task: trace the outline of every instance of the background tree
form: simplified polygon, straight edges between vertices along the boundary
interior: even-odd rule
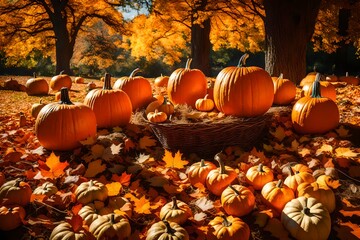
[[[72,73],[70,66],[70,61],[73,55],[75,43],[80,31],[94,18],[100,19],[118,31],[124,31],[122,24],[123,20],[121,13],[111,4],[104,0],[91,1],[75,0],[53,0],[49,1],[43,0],[28,0],[14,1],[0,0],[0,29],[3,35],[0,39],[1,45],[5,47],[14,42],[18,42],[9,49],[5,48],[5,52],[10,52],[14,50],[14,46],[21,45],[22,54],[29,52],[34,48],[46,49],[48,50],[55,45],[56,74],[63,70],[68,73]],[[24,44],[24,41],[33,41],[33,44]]]

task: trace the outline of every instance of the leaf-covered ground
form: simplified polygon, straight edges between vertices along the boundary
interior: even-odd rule
[[[193,163],[201,159],[195,153],[188,156],[177,151],[170,152],[164,150],[148,127],[131,124],[124,128],[104,129],[98,131],[98,138],[85,140],[82,147],[71,152],[50,152],[41,147],[34,133],[34,121],[29,112],[32,104],[38,102],[40,97],[29,96],[24,92],[0,90],[0,168],[7,181],[18,178],[29,183],[33,190],[46,181],[54,183],[59,191],[51,197],[33,196],[30,203],[25,208],[27,214],[23,225],[14,230],[0,233],[2,239],[48,239],[54,227],[77,213],[82,206],[76,200],[74,192],[78,185],[91,179],[97,180],[105,184],[109,191],[109,196],[105,203],[117,196],[122,196],[131,202],[132,208],[115,210],[121,214],[127,215],[132,229],[130,239],[145,239],[147,231],[152,224],[160,220],[159,213],[162,206],[171,200],[172,195],[189,204],[193,214],[183,225],[193,239],[215,239],[207,222],[223,212],[219,198],[210,193],[202,185],[191,186],[187,178],[186,169]],[[337,89],[337,103],[340,110],[341,122],[338,128],[324,135],[299,135],[293,131],[290,118],[291,107],[283,108],[278,114],[274,114],[264,138],[259,139],[259,145],[246,151],[237,146],[228,147],[222,151],[226,156],[225,164],[236,169],[238,176],[236,182],[249,187],[253,192],[256,198],[255,208],[251,213],[241,218],[250,226],[252,239],[287,239],[291,237],[281,224],[279,216],[269,210],[261,200],[261,194],[246,183],[244,176],[247,169],[251,166],[262,163],[272,168],[276,179],[284,179],[287,175],[284,166],[294,163],[301,163],[309,167],[315,177],[325,174],[331,177],[328,184],[336,194],[336,210],[331,215],[332,227],[330,239],[360,239],[360,188],[359,184],[360,174],[360,87],[340,85]],[[85,84],[74,84],[70,96],[73,101],[82,101],[87,92]],[[25,125],[19,126],[19,112],[24,112],[26,119]],[[54,101],[54,94],[41,97],[45,103]],[[24,84],[29,77],[12,77]],[[0,86],[10,77],[0,76]],[[103,82],[95,81],[99,88]],[[217,164],[211,157],[206,159]]]

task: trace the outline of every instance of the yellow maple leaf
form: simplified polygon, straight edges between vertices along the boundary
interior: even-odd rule
[[[282,126],[278,126],[275,131],[276,132],[271,131],[270,133],[277,139],[281,142],[285,137],[286,136],[284,128]]]
[[[293,151],[297,151],[300,144],[299,143],[296,139],[291,142],[291,146],[290,150]]]
[[[106,169],[106,165],[104,164],[102,164],[102,160],[100,159],[93,161],[89,163],[88,167],[84,175],[84,177],[93,177],[97,175],[97,174],[102,172]]]
[[[111,182],[113,183],[106,184],[106,186],[108,190],[108,196],[117,196],[120,192],[122,188],[122,186],[120,182]]]
[[[340,147],[335,150],[337,158],[338,157],[350,158],[357,157],[358,155],[358,153],[352,151],[351,149],[347,148]]]
[[[304,157],[311,154],[311,151],[307,148],[302,148],[302,149],[298,151],[298,154],[302,156],[303,157]]]
[[[53,151],[48,158],[46,160],[46,165],[49,169],[48,171],[46,170],[41,170],[41,175],[45,178],[49,178],[53,179],[58,177],[64,174],[64,169],[69,165],[68,162],[60,162],[60,157],[56,156]]]
[[[150,208],[151,210],[150,201],[145,198],[145,196],[143,196],[139,199],[136,198],[134,206],[134,211],[138,213],[139,214],[151,214]]]
[[[173,153],[167,150],[165,150],[165,152],[164,156],[162,160],[166,163],[165,167],[169,168],[173,168],[182,169],[188,164],[188,161],[184,160],[181,159],[182,155],[183,154],[179,151],[178,150],[173,158]]]
[[[320,147],[322,148],[320,148],[316,151],[316,155],[319,155],[325,152],[329,152],[331,153],[333,152],[333,148],[332,146],[327,144],[324,144]]]
[[[79,142],[83,145],[92,145],[96,143],[97,139],[97,137],[91,136],[93,137],[89,137],[82,141]]]
[[[146,136],[142,137],[139,141],[139,145],[140,149],[146,149],[150,147],[156,146],[156,140],[149,136]]]

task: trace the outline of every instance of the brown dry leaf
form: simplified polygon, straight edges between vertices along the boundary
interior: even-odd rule
[[[349,137],[349,130],[347,129],[342,125],[340,127],[336,129],[337,134],[341,137],[343,138],[348,137]]]
[[[280,220],[276,218],[270,218],[268,221],[267,225],[265,226],[264,230],[270,232],[272,236],[277,238],[278,239],[283,239],[281,240],[289,239],[288,237],[288,233],[284,227],[283,226]]]
[[[360,239],[360,228],[358,224],[350,222],[343,222],[339,223],[339,226],[334,226],[334,230],[338,233],[337,234],[338,239],[343,240],[356,240]]]
[[[360,166],[353,166],[349,167],[349,175],[354,178],[360,178]]]
[[[282,126],[278,126],[275,131],[274,133],[274,131],[270,131],[271,134],[278,140],[280,141],[278,142],[282,142],[283,140],[286,136],[284,128]]]
[[[139,145],[140,149],[147,149],[151,147],[156,146],[157,140],[156,140],[150,136],[143,136],[139,141]]]
[[[179,151],[177,151],[173,158],[173,153],[167,150],[165,150],[165,153],[162,160],[166,163],[165,167],[169,168],[184,169],[187,164],[188,164],[188,161],[180,159],[182,158],[182,153]]]
[[[256,219],[254,223],[260,227],[263,228],[267,223],[269,219],[273,218],[273,211],[270,209],[266,210],[265,210],[258,212],[254,213]]]
[[[102,160],[100,159],[93,161],[89,163],[88,167],[84,175],[84,177],[85,177],[89,178],[94,177],[98,174],[102,172],[106,169],[106,165],[104,164],[102,164]]]
[[[104,146],[99,144],[96,144],[92,146],[91,149],[92,156],[95,158],[98,158],[102,156],[104,152],[105,148]]]
[[[97,139],[96,135],[95,137],[89,137],[86,139],[82,141],[80,141],[81,144],[86,146],[87,145],[94,145],[96,143]]]
[[[125,152],[131,151],[129,150],[135,148],[135,144],[134,143],[130,138],[126,138],[125,140],[124,138],[124,146],[125,144],[124,148]]]
[[[122,189],[122,184],[119,182],[114,182],[104,185],[107,187],[108,191],[108,196],[115,196],[119,195]]]
[[[296,152],[297,152],[300,144],[299,143],[295,138],[291,143],[291,147],[290,150]]]
[[[206,211],[210,210],[214,208],[214,202],[211,200],[207,198],[209,197],[202,197],[198,199],[194,202],[194,206],[195,205],[201,209],[201,210],[205,212]]]

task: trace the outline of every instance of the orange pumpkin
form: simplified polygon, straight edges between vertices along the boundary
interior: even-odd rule
[[[246,180],[249,184],[253,186],[255,190],[261,190],[263,186],[267,183],[272,181],[274,178],[273,172],[272,172],[271,168],[267,167],[260,163],[259,165],[251,167],[247,170],[246,175]]]
[[[279,181],[273,181],[266,184],[264,186],[261,191],[261,194],[265,203],[266,204],[275,210],[280,214],[282,210],[286,204],[288,202],[295,198],[295,195],[292,189],[285,185],[284,185],[282,180],[277,180]]]
[[[39,113],[35,123],[35,133],[41,145],[50,150],[67,151],[81,146],[80,141],[84,140],[89,137],[95,137],[97,132],[96,117],[91,108],[81,103],[73,103],[70,101],[67,88],[63,88],[61,91],[61,101],[57,103],[57,102],[48,104],[44,107],[43,107]]]
[[[327,76],[326,76],[325,80],[329,82],[336,82],[340,79],[335,75],[329,75]]]
[[[47,81],[43,78],[38,78],[36,77],[36,73],[34,73],[34,77],[27,80],[26,84],[25,85],[26,89],[26,93],[29,95],[47,95],[49,91],[49,85]]]
[[[175,222],[179,224],[180,225],[186,222],[193,215],[191,210],[189,206],[184,202],[176,199],[175,195],[173,198],[172,196],[172,201],[166,204],[161,208],[160,213],[160,219],[165,220],[171,222]]]
[[[46,104],[44,103],[42,103],[42,99],[40,99],[39,103],[34,103],[31,108],[31,114],[33,118],[34,116],[35,120],[37,116],[40,111]]]
[[[318,75],[317,68],[318,67],[314,66],[313,71],[314,72],[310,72],[301,80],[300,85],[302,87],[307,84],[309,83],[313,83],[315,81],[316,77],[317,73]],[[321,77],[321,81],[324,80],[325,80],[322,75]]]
[[[32,190],[30,186],[27,182],[22,181],[19,179],[14,179],[3,184],[0,188],[0,205],[4,204],[5,205],[10,205],[14,204],[18,205],[23,206],[27,205],[30,201],[30,199],[32,194]]]
[[[54,92],[58,91],[62,88],[65,87],[69,89],[70,90],[72,86],[72,81],[69,75],[63,73],[63,71],[58,75],[54,76],[50,81],[50,87]]]
[[[75,83],[79,84],[83,84],[85,82],[84,78],[80,77],[76,77],[74,81]]]
[[[3,172],[0,172],[0,188],[5,182],[5,176]]]
[[[9,231],[15,229],[23,224],[24,218],[25,220],[26,213],[23,207],[15,205],[11,205],[13,206],[1,206],[0,209],[0,230],[3,231]]]
[[[168,97],[173,104],[186,104],[194,108],[195,108],[195,104],[196,100],[204,96],[205,96],[207,87],[207,81],[205,76],[201,70],[197,69],[191,69],[190,67],[192,59],[188,58],[185,68],[181,68],[177,69],[170,75],[167,88]]]
[[[294,83],[287,79],[283,79],[283,74],[279,74],[281,75],[278,77],[272,77],[272,78],[274,85],[274,99],[273,103],[275,104],[282,105],[287,105],[289,104],[295,99],[296,95],[296,87]]]
[[[320,88],[321,96],[324,97],[329,98],[334,101],[336,101],[336,90],[334,85],[329,82],[325,81],[320,81]],[[309,98],[312,94],[313,90],[313,83],[309,83],[304,85],[300,94],[301,94],[301,97],[308,96]],[[316,79],[318,80],[321,78],[319,77]]]
[[[95,89],[91,91],[87,94],[85,98],[84,103],[91,108],[94,112],[96,116],[97,126],[99,128],[109,128],[117,126],[124,126],[129,123],[132,113],[132,107],[130,99],[127,94],[123,91],[118,89],[114,91],[111,86],[111,74],[105,74],[105,78],[104,82],[103,89]]]
[[[320,82],[316,80],[313,84],[312,92],[311,96],[306,96],[301,98],[297,101],[293,107],[291,115],[292,123],[295,130],[300,133],[309,134],[320,133],[324,133],[333,129],[338,126],[340,117],[338,108],[335,102],[329,98],[325,98],[321,96],[320,87]]]
[[[261,115],[268,111],[273,104],[274,94],[274,86],[270,75],[264,70],[258,67],[245,67],[246,60],[249,55],[245,53],[241,58],[237,67],[228,67],[220,71],[216,78],[214,86],[214,101],[218,110],[228,115],[233,115],[241,117],[252,117]]]
[[[163,102],[162,103],[158,108],[159,111],[162,112],[166,113],[167,115],[168,116],[169,116],[173,114],[175,110],[174,109],[174,105],[165,97]]]
[[[214,230],[213,235],[217,238],[215,239],[232,240],[248,240],[250,237],[250,229],[248,225],[243,221],[240,218],[231,216],[227,216],[221,215],[223,216],[217,216],[209,222],[209,224]]]
[[[285,184],[289,187],[295,192],[297,191],[297,189],[298,185],[304,182],[308,182],[311,183],[316,181],[316,180],[313,176],[313,175],[307,172],[303,172],[295,171],[290,167],[289,168],[289,174],[286,178],[284,182],[284,184]]]
[[[208,94],[206,94],[204,98],[201,98],[196,101],[195,106],[197,110],[202,111],[209,112],[207,111],[212,111],[214,107],[214,102],[213,100],[208,98]]]
[[[215,195],[220,196],[224,189],[225,190],[238,176],[235,170],[229,166],[225,166],[222,160],[223,156],[223,154],[221,153],[217,153],[214,158],[219,164],[219,168],[214,169],[209,172],[206,179],[206,185],[209,191]]]
[[[161,112],[156,109],[154,112],[149,112],[147,115],[147,116],[148,121],[155,123],[159,123],[164,122],[167,120],[167,114],[163,112]]]
[[[155,77],[154,84],[157,87],[167,87],[169,79],[169,76],[163,76],[161,73],[161,76],[160,76],[156,78]]]
[[[345,76],[341,76],[339,79],[339,81],[344,82],[346,82],[348,84],[358,86],[360,81],[359,78],[353,76],[349,76],[348,72],[347,71]]]
[[[113,88],[114,89],[120,89],[124,91],[129,97],[131,101],[133,111],[144,107],[148,105],[151,101],[153,96],[152,93],[152,88],[150,83],[146,78],[139,76],[134,76],[141,70],[138,68],[131,73],[129,77],[123,77],[119,79],[114,83]]]
[[[205,159],[200,159],[202,160],[193,164],[187,169],[187,175],[190,182],[193,185],[200,183],[204,185],[206,184],[206,179],[208,174],[211,170],[216,169],[216,165],[211,162],[203,160]]]
[[[221,197],[221,203],[223,208],[227,214],[240,217],[248,214],[253,210],[255,203],[255,198],[254,194],[250,191],[250,189],[244,186],[238,185],[230,185],[222,192]]]

